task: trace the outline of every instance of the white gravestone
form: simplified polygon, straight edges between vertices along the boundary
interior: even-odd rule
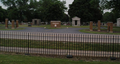
[[[118,18],[117,21],[117,27],[120,27],[120,18]]]
[[[80,18],[79,17],[76,17],[72,18],[72,26],[80,26],[81,22],[80,24]]]

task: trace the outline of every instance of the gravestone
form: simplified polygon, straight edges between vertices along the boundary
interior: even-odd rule
[[[93,21],[90,21],[90,31],[93,31]]]
[[[80,26],[81,22],[80,24],[80,18],[79,17],[76,17],[72,18],[72,26]]]
[[[111,22],[109,22],[107,23],[108,27],[107,32],[113,33],[113,23]]]
[[[8,19],[6,17],[5,22],[5,28],[8,29]]]
[[[99,21],[98,19],[98,31],[100,31],[101,23],[100,19]]]
[[[117,27],[120,27],[120,18],[118,18],[117,21]]]
[[[46,25],[48,25],[48,22],[45,22]]]
[[[61,21],[51,21],[51,27],[56,28],[60,28],[61,26]]]
[[[40,25],[41,21],[40,19],[32,19],[32,25]]]
[[[19,24],[17,19],[16,21],[16,28],[20,27],[17,25]]]
[[[105,22],[103,26],[107,26],[107,22],[106,24]]]
[[[12,20],[12,29],[14,29],[14,20]]]
[[[31,27],[32,26],[30,22],[28,22],[28,27]]]

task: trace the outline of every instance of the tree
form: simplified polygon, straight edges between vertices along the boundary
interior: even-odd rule
[[[115,23],[115,19],[116,20],[113,12],[107,12],[103,14],[103,21],[106,22],[110,22],[114,21]]]
[[[43,21],[48,21],[48,22],[52,20],[61,20],[64,14],[64,12],[66,9],[65,5],[65,1],[62,1],[62,2],[59,0],[39,0],[39,10],[42,16],[41,16]]]
[[[1,0],[1,1],[4,5],[8,7],[7,11],[8,9],[8,15],[10,19],[17,19],[21,20],[19,21],[24,20],[25,17],[29,15],[27,15],[26,16],[26,12],[29,14],[30,14],[31,9],[30,11],[31,7],[29,7],[29,2],[36,2],[36,0]],[[28,12],[29,12],[30,13],[28,13]]]
[[[17,9],[13,7],[9,7],[7,10],[8,14],[7,12],[8,16],[8,17],[10,20],[14,19],[18,19],[18,9]]]
[[[97,0],[74,0],[74,1],[70,6],[70,10],[69,8],[68,13],[72,19],[74,16],[77,16],[81,18],[82,24],[84,22],[88,22],[92,20],[92,21],[96,21],[101,19],[102,17],[102,13],[99,7],[99,2],[101,1]]]
[[[113,10],[111,11],[115,14],[116,18],[119,18],[120,16],[120,0],[111,0],[109,1],[108,2],[108,8]]]
[[[48,21],[55,20],[61,20],[64,14],[64,9],[62,9],[62,5],[61,7],[59,0],[58,2],[56,2],[50,5],[50,6],[47,11],[47,15],[46,16]]]
[[[8,15],[10,19],[17,19],[25,21],[23,20],[27,21],[25,20],[30,21],[31,21],[31,19],[35,18],[39,18],[44,21],[59,20],[61,20],[64,14],[64,12],[66,8],[64,4],[65,4],[65,1],[62,1],[62,2],[59,0],[38,0],[40,1],[32,0],[1,0],[1,1],[4,5],[8,6],[8,10],[7,8],[8,12]],[[11,15],[13,16],[10,16]]]
[[[62,20],[60,21],[67,22],[69,21],[69,16],[66,14],[64,14]]]
[[[0,6],[0,22],[4,21],[5,19],[4,18],[8,15],[6,13],[8,12]]]
[[[103,10],[106,9],[112,10],[111,11],[114,15],[115,19],[119,18],[120,16],[120,0],[104,0],[102,1],[104,6],[101,6]],[[114,18],[113,17],[113,19],[114,19]],[[113,20],[113,22],[114,22],[114,21]]]

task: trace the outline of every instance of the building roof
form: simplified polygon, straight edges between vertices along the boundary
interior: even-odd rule
[[[80,20],[80,18],[76,16],[71,19],[73,20]]]

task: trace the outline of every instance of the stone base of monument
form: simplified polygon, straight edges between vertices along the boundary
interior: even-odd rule
[[[108,32],[111,33],[113,33],[113,31]]]
[[[92,31],[94,30],[89,30]]]
[[[97,30],[100,31],[102,30]]]

